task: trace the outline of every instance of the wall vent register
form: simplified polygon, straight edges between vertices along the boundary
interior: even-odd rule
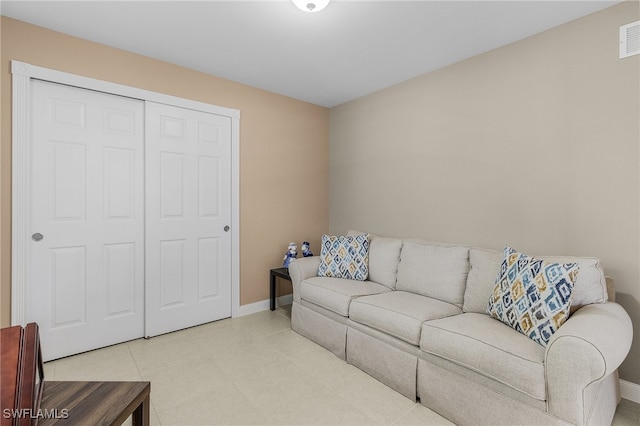
[[[620,27],[620,59],[640,54],[640,20],[632,23]]]

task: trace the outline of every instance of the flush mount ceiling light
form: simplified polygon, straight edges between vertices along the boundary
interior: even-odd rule
[[[295,5],[301,10],[307,12],[318,12],[322,10],[329,4],[330,0],[292,0]]]

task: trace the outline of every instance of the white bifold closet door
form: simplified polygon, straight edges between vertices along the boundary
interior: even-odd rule
[[[147,101],[146,106],[146,269],[146,336],[151,336],[231,316],[231,234],[229,230],[231,215],[231,118]]]
[[[49,360],[140,337],[144,329],[144,125],[144,102],[82,89],[34,80],[32,84],[31,143],[30,243],[26,291],[26,321],[39,323],[44,360]]]
[[[39,323],[44,359],[50,360],[146,336],[152,336],[231,316],[231,234],[229,230],[231,215],[231,118],[223,116],[57,84],[32,80],[31,143],[29,214],[30,240],[27,257],[25,320]]]

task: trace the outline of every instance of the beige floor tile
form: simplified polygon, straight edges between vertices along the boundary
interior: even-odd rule
[[[294,401],[290,401],[288,406],[281,406],[268,412],[267,418],[270,424],[296,425],[371,425],[376,423],[371,418],[355,408],[342,398],[334,393],[325,389],[309,394],[298,394]]]
[[[277,307],[275,312],[286,317],[290,319],[291,317],[291,315],[292,305],[290,304],[282,306],[277,306]]]
[[[199,346],[211,353],[216,353],[227,348],[228,346],[243,343],[248,343],[256,339],[248,326],[244,324],[239,324],[233,320],[225,320],[208,324],[187,330],[196,340]]]
[[[264,417],[252,405],[249,399],[234,387],[224,387],[214,389],[210,392],[197,396],[165,409],[157,409],[158,418],[162,425],[256,425],[264,423]]]
[[[233,345],[229,345],[221,347],[217,347],[215,351],[209,351],[205,349],[203,352],[218,366],[224,370],[228,375],[249,371],[260,370],[267,366],[281,362],[284,359],[282,354],[262,340],[253,340],[255,341],[244,342]]]
[[[238,332],[242,335],[251,339],[261,339],[284,330],[290,329],[290,320],[286,317],[275,312],[269,311],[263,311],[254,314],[232,319],[228,322],[228,326]]]
[[[243,374],[238,374],[232,379],[235,386],[245,395],[250,398],[252,404],[263,416],[264,424],[284,425],[327,424],[331,425],[348,424],[358,424],[362,425],[373,424],[373,420],[352,406],[341,397],[294,364],[286,362],[282,362],[274,365],[268,366],[261,370],[248,371]]]
[[[632,402],[628,400],[623,399],[619,405],[617,409],[616,414],[612,422],[612,426],[636,426],[640,425],[640,404]]]
[[[266,311],[243,317],[223,320],[206,324],[201,326],[191,328],[186,331],[198,339],[200,345],[214,352],[221,348],[225,348],[231,343],[247,343],[256,340],[264,339],[280,332],[290,330],[290,320],[284,316],[270,311]]]
[[[247,382],[253,386],[258,387],[262,385],[266,390],[275,386],[282,386],[286,387],[296,383],[311,384],[309,391],[313,391],[313,387],[321,386],[299,367],[282,358],[277,361],[269,364],[260,366],[260,368],[248,368],[229,375],[229,379],[233,381],[236,386],[239,381]]]
[[[71,381],[75,380],[88,381],[134,381],[141,380],[139,372],[127,344],[121,344],[80,354],[72,357],[63,358],[49,363],[55,370],[55,380],[67,380]]]
[[[317,344],[293,331],[289,328],[264,338],[263,340],[269,345],[284,355],[289,355],[312,350],[321,350],[326,351]]]
[[[201,363],[207,358],[193,336],[185,331],[182,331],[156,337],[147,340],[141,339],[129,343],[129,347],[134,360],[139,371],[142,376],[149,374],[155,370],[161,369],[190,362],[191,363]]]
[[[436,426],[454,426],[456,425],[429,409],[418,403],[408,412],[392,424],[396,425],[409,426],[413,425]]]
[[[55,361],[51,361],[43,364],[44,374],[45,380],[48,381],[55,381],[55,372],[56,366]]]
[[[390,424],[396,421],[409,412],[415,406],[415,402],[398,393],[365,373],[356,369],[343,383],[337,391],[347,401],[355,407],[369,416],[377,422],[383,424]]]
[[[251,399],[254,406],[262,412],[273,414],[283,411],[289,411],[298,406],[310,396],[320,392],[325,392],[326,388],[296,366],[290,363],[282,362],[265,366],[261,369],[254,369],[236,373],[231,377],[231,381],[243,394]]]
[[[160,422],[159,418],[155,409],[151,409],[153,410],[150,410],[150,426],[161,426],[161,422]]]
[[[151,382],[151,399],[156,410],[165,410],[200,395],[205,394],[219,388],[229,387],[231,384],[223,372],[211,362],[201,363],[186,362],[181,364],[177,364],[161,369],[156,369],[142,375],[142,380]]]
[[[319,346],[315,346],[312,350],[301,352],[288,353],[287,358],[293,363],[330,389],[339,389],[353,372],[361,372],[357,368],[340,359],[332,353]]]

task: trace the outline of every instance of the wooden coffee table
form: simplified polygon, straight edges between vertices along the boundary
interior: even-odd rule
[[[91,382],[69,381],[45,381],[40,409],[43,416],[38,420],[38,425],[121,425],[131,414],[133,426],[149,426],[150,382]]]

